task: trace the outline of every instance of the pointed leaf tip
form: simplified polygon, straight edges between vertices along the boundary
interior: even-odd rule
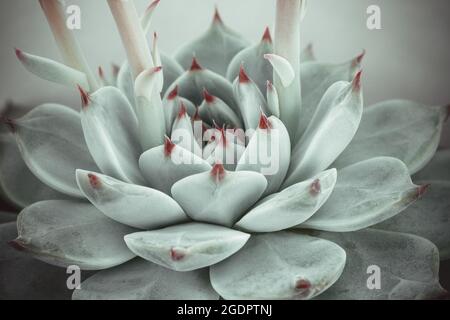
[[[151,11],[155,9],[155,7],[159,4],[160,0],[156,0],[152,2],[148,5],[148,6],[146,10],[147,11]]]
[[[14,133],[16,129],[15,124],[13,119],[6,117],[0,117],[1,121],[5,124],[12,134],[13,133]]]
[[[17,57],[20,61],[24,61],[25,58],[22,50],[17,48],[15,48],[15,53]]]
[[[100,78],[100,79],[104,80],[105,78],[103,69],[100,65],[98,68],[98,74]]]
[[[90,173],[88,175],[89,182],[92,188],[95,189],[99,189],[101,186],[101,182],[100,178],[97,175]]]
[[[302,291],[307,290],[309,290],[311,288],[311,284],[308,280],[304,279],[298,279],[295,284],[295,289]]]
[[[261,114],[259,122],[259,128],[261,129],[265,129],[265,130],[273,128],[267,116],[262,112],[261,113]]]
[[[224,179],[226,173],[224,167],[222,163],[218,162],[217,162],[213,167],[211,171],[211,177],[215,179],[216,181],[217,182],[223,180],[223,177]]]
[[[77,85],[77,87],[80,93],[82,104],[83,109],[84,107],[88,106],[91,100],[89,94],[79,85]]]
[[[218,24],[223,24],[223,21],[221,17],[217,6],[215,8],[213,19],[213,23]]]
[[[190,69],[190,71],[196,71],[201,70],[203,69],[196,58],[197,57],[193,57]]]
[[[120,68],[117,64],[113,63],[112,64],[112,72],[114,77],[117,77],[119,73],[120,69]]]
[[[244,69],[243,65],[240,66],[239,77],[239,83],[246,83],[250,82],[250,79]]]
[[[178,119],[180,119],[186,116],[187,114],[187,110],[185,105],[181,100],[180,104],[180,108],[178,114]]]
[[[310,194],[314,196],[318,195],[321,191],[321,186],[320,179],[317,179],[311,184],[310,189]]]
[[[182,250],[174,248],[171,248],[170,251],[170,255],[172,260],[175,261],[179,261],[185,258],[185,254]]]
[[[21,239],[19,238],[12,240],[7,242],[8,245],[14,249],[18,251],[25,251],[26,249],[25,245]]]
[[[267,42],[272,43],[272,40],[269,27],[266,27],[262,38],[262,41],[266,41]]]
[[[359,66],[362,62],[362,61],[366,54],[366,50],[364,48],[362,52],[362,53],[355,58],[352,63],[352,66],[355,67]]]
[[[361,82],[362,70],[360,70],[356,75],[352,83],[353,90],[357,92],[359,92],[361,88]]]
[[[164,145],[164,153],[166,157],[169,157],[172,153],[173,149],[175,148],[175,144],[172,142],[170,138],[166,136],[165,138]]]
[[[167,97],[168,100],[172,100],[176,98],[178,95],[178,88],[179,90],[178,84],[169,94]]]
[[[215,99],[215,97],[208,92],[206,88],[204,88],[203,93],[204,100],[209,104],[213,103]]]
[[[420,186],[416,189],[416,191],[415,198],[418,199],[422,198],[428,190],[431,185],[432,184],[425,184]]]

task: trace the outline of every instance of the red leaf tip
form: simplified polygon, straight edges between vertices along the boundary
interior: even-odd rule
[[[8,245],[14,249],[18,251],[25,251],[26,249],[25,243],[19,238],[12,240],[7,242]]]
[[[168,94],[167,98],[168,100],[172,100],[176,98],[178,95],[178,85]]]
[[[13,133],[16,131],[16,126],[13,119],[6,117],[2,117],[1,119],[3,123],[7,126],[9,130]]]
[[[205,101],[209,104],[213,103],[215,101],[215,97],[208,92],[206,88],[203,91],[203,96]]]
[[[180,108],[178,113],[177,118],[180,119],[186,116],[187,114],[187,110],[185,105],[181,100],[180,104]]]
[[[89,182],[92,188],[95,189],[99,189],[101,186],[101,182],[100,178],[97,175],[90,173],[88,175]]]
[[[304,279],[300,279],[296,281],[295,285],[295,289],[303,291],[305,290],[309,290],[310,289],[312,285],[311,284],[308,280]]]
[[[272,128],[272,126],[269,119],[268,118],[262,111],[261,113],[259,123],[259,128],[267,130]]]
[[[363,49],[362,53],[355,58],[352,62],[352,67],[356,67],[360,65],[361,64],[364,57],[365,57],[366,51],[367,50]]]
[[[223,24],[223,21],[221,17],[217,6],[215,8],[213,19],[213,23],[218,24]]]
[[[266,86],[268,91],[273,91],[274,89],[272,82],[269,80],[266,81]]]
[[[200,121],[202,120],[199,113],[199,109],[200,108],[196,107],[196,110],[193,116],[193,121]]]
[[[84,107],[88,106],[91,100],[89,94],[79,85],[77,85],[77,87],[80,93],[82,104],[83,109]]]
[[[146,11],[152,10],[159,4],[160,0],[156,0],[152,2],[148,5],[148,6],[146,10],[148,10]]]
[[[250,82],[250,79],[244,69],[243,65],[240,66],[239,77],[239,83],[246,83]]]
[[[166,136],[164,142],[164,154],[167,158],[168,157],[172,154],[173,150],[174,149],[176,145],[171,141],[169,137]]]
[[[320,181],[321,180],[317,179],[315,180],[314,180],[310,187],[310,193],[313,197],[314,196],[318,195],[321,191],[321,186]]]
[[[173,261],[178,261],[182,260],[185,256],[185,253],[180,250],[175,248],[171,248],[170,251],[170,256]]]
[[[359,92],[361,88],[361,84],[362,70],[360,70],[356,75],[352,83],[353,90]]]
[[[272,38],[271,36],[269,27],[266,27],[263,35],[262,40],[263,41],[267,42],[272,43]]]
[[[103,68],[100,66],[98,68],[98,73],[100,78],[103,80],[105,79]]]
[[[222,163],[218,162],[216,162],[216,163],[213,167],[210,174],[217,182],[223,180],[223,179],[225,176],[226,172]]]
[[[200,64],[199,64],[197,59],[195,58],[197,57],[193,57],[190,69],[190,71],[195,71],[202,70],[202,68]]]
[[[416,190],[415,199],[419,199],[424,196],[424,195],[428,190],[431,185],[432,184],[426,184],[419,186]]]
[[[17,48],[15,48],[15,53],[17,57],[20,61],[24,61],[25,57],[24,56],[23,51]]]

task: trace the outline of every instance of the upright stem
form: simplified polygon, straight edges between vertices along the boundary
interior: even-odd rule
[[[98,82],[88,64],[85,58],[80,46],[73,33],[66,25],[66,20],[64,8],[64,2],[61,0],[39,0],[40,4],[48,22],[55,39],[63,60],[65,64],[86,74],[90,87],[90,91],[96,91],[99,87]]]
[[[138,16],[136,8],[132,0],[108,0],[109,6],[117,25],[123,44],[125,48],[131,69],[135,78],[143,71],[148,69],[154,66],[153,63],[150,50]]]
[[[276,11],[276,15],[274,39],[274,53],[283,57],[289,61],[293,68],[295,73],[295,79],[288,87],[284,87],[281,81],[274,71],[274,84],[279,94],[280,114],[281,119],[288,129],[293,145],[299,121],[301,106],[301,93],[300,70],[300,26],[302,11],[302,2],[307,0],[277,0]]]

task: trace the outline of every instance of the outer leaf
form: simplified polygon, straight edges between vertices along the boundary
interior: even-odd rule
[[[142,229],[154,229],[173,224],[185,221],[187,218],[180,206],[175,201],[165,194],[159,191],[145,187],[125,183],[110,177],[100,174],[81,170],[77,170],[77,181],[80,189],[89,201],[107,216],[114,220],[129,226]]]
[[[315,235],[335,242],[344,248],[347,253],[347,263],[341,278],[328,290],[318,298],[322,299],[359,299],[363,300],[372,299],[424,299],[437,298],[445,292],[438,282],[439,256],[437,248],[428,240],[411,235],[373,230],[369,229],[350,233],[334,233],[320,232]],[[381,278],[381,288],[373,290],[368,289],[368,284],[373,285],[373,280],[368,279],[374,272],[373,266],[378,266]],[[373,269],[368,269],[371,265]]]
[[[444,120],[447,115],[447,109],[438,107],[430,108],[414,102],[399,100],[394,100],[380,103],[365,109],[359,129],[352,142],[336,161],[334,165],[340,169],[350,164],[377,156],[391,156],[401,159],[408,167],[412,175],[424,167],[432,158],[437,148]]]
[[[311,122],[301,139],[293,151],[291,165],[284,186],[288,186],[304,179],[308,178],[329,167],[332,162],[336,159],[352,140],[358,128],[363,110],[362,94],[360,88],[360,78],[361,74],[359,73],[351,84],[344,82],[340,82],[336,83],[328,89],[321,101]]]
[[[178,272],[167,269],[140,259],[136,259],[117,267],[99,272],[82,283],[82,289],[74,291],[73,299],[78,300],[96,300],[100,299],[111,300],[148,300],[152,299],[159,300],[188,300],[192,299],[197,300],[205,299],[217,300],[218,296],[211,287],[207,270],[198,270],[190,272]]]
[[[177,271],[189,271],[198,269],[215,264],[227,258],[242,248],[251,235],[242,232],[218,226],[198,223],[189,223],[158,230],[134,233],[125,236],[125,240],[129,248],[140,257],[170,269]]]
[[[338,171],[338,179],[331,197],[319,211],[308,220],[298,227],[303,228],[309,228],[337,232],[353,231],[365,228],[385,220],[394,216],[406,208],[419,198],[425,191],[424,187],[417,187],[412,183],[406,167],[402,162],[394,158],[381,157],[363,161]]]
[[[309,180],[296,184],[268,197],[264,199],[245,215],[235,226],[253,232],[272,232],[290,228],[305,221],[313,215],[327,201],[333,190],[337,178],[335,169],[330,169]]]
[[[81,112],[81,120],[85,137],[89,150],[102,172],[113,177],[132,183],[143,184],[144,182],[138,167],[138,160],[142,150],[139,142],[137,126],[137,120],[131,106],[123,94],[117,89],[113,87],[104,87],[94,93],[91,97],[87,97]],[[79,168],[87,169],[79,165]]]
[[[0,193],[8,200],[18,208],[23,208],[37,201],[55,199],[63,199],[68,197],[52,189],[39,180],[28,168],[22,158],[15,140],[13,134],[0,134],[0,148],[2,151],[0,154]]]
[[[426,195],[421,199],[396,216],[373,227],[374,228],[397,232],[411,233],[425,238],[433,242],[439,249],[440,258],[443,260],[450,258],[450,190],[450,182],[438,181],[432,181]]]
[[[135,256],[126,246],[123,240],[123,236],[136,230],[120,224],[108,218],[91,205],[83,202],[67,201],[43,201],[26,208],[20,214],[17,222],[19,235],[13,244],[17,249],[26,251],[43,261],[58,266],[78,265],[83,270],[96,270],[108,268],[118,265],[131,259]]]
[[[238,34],[224,25],[217,12],[215,18],[209,29],[201,37],[182,47],[175,55],[176,59],[186,70],[189,66],[194,55],[202,65],[211,70],[224,76],[227,72],[227,68],[234,56],[240,51],[250,44]]]
[[[339,277],[344,267],[346,256],[345,251],[337,245],[328,241],[304,235],[287,232],[274,233],[252,236],[243,249],[225,261],[211,267],[211,281],[214,288],[224,299],[309,299],[321,293],[334,283]]]
[[[42,181],[52,188],[70,196],[78,197],[82,196],[76,184],[75,175],[75,169],[82,167],[92,171],[98,169],[89,153],[83,138],[83,133],[80,124],[80,117],[76,112],[69,108],[61,105],[51,104],[44,104],[35,108],[26,115],[20,119],[12,121],[12,130],[15,136],[24,161],[32,172]]]
[[[90,88],[86,74],[70,67],[52,60],[26,53],[16,48],[16,54],[19,60],[28,71],[45,80],[67,86],[72,88],[78,85],[82,86],[85,90],[89,91]]]
[[[216,164],[210,172],[205,172],[189,176],[181,180],[174,184],[171,191],[173,197],[183,208],[188,216],[197,221],[203,221],[226,226],[232,226],[244,214],[246,210],[258,200],[266,188],[267,182],[264,176],[259,173],[248,171],[230,172],[225,170],[222,165]]]

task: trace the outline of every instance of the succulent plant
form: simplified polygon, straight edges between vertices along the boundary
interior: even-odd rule
[[[18,237],[9,244],[26,255],[59,267],[77,265],[83,270],[101,270],[85,280],[72,296],[76,299],[292,299],[336,299],[437,298],[445,293],[438,280],[439,259],[450,258],[448,151],[440,151],[433,160],[448,111],[446,107],[428,107],[411,101],[395,100],[363,108],[361,65],[364,53],[342,64],[316,62],[310,46],[300,52],[300,24],[306,9],[306,0],[277,0],[274,41],[266,28],[262,40],[254,46],[224,24],[217,10],[208,32],[180,49],[172,58],[159,52],[155,34],[150,49],[145,38],[158,1],[154,1],[140,19],[132,1],[107,0],[129,59],[108,80],[101,68],[97,78],[90,69],[74,36],[64,25],[63,4],[57,0],[40,0],[65,62],[61,63],[17,50],[17,58],[31,73],[80,91],[82,105],[79,112],[58,104],[41,104],[19,119],[4,118],[5,128],[1,134],[0,185],[5,196],[22,210],[17,221]],[[367,287],[368,270],[375,265],[381,272],[381,288]],[[15,223],[0,224],[0,236],[4,241],[15,237]],[[5,275],[19,258],[9,250],[0,262]]]

